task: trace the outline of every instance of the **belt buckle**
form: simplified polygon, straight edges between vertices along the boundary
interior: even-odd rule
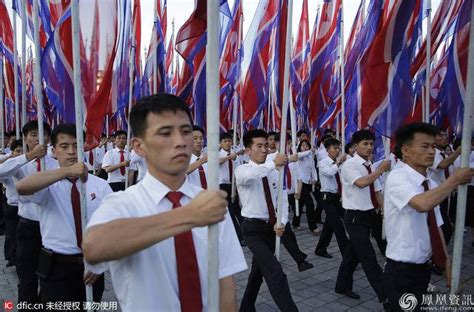
[[[323,200],[326,200],[327,199],[327,195],[325,192],[323,195]]]

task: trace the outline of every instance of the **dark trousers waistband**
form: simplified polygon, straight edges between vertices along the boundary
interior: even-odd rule
[[[374,215],[376,214],[376,210],[372,208],[372,209],[364,211],[360,210],[358,210],[346,209],[346,213],[351,214],[358,215]]]
[[[54,253],[53,255],[56,262],[59,263],[66,263],[79,264],[83,264],[83,255],[81,254],[69,255],[57,254],[59,253]]]
[[[387,264],[390,264],[396,266],[400,268],[413,269],[422,269],[429,268],[431,264],[431,261],[428,261],[424,263],[419,264],[415,263],[411,263],[396,261],[389,258],[386,259]]]
[[[269,224],[268,220],[266,220],[255,218],[249,218],[243,217],[243,221],[245,221],[253,223],[265,224]]]
[[[23,223],[35,226],[38,226],[39,228],[39,221],[37,221],[25,218],[20,216],[20,222],[24,222]]]

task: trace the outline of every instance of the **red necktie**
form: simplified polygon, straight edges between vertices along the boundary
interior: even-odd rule
[[[120,162],[126,161],[125,160],[124,155],[124,151],[119,151],[120,155]],[[120,167],[120,171],[121,175],[125,175],[126,169],[125,171],[125,167]]]
[[[268,181],[268,177],[263,177],[262,179],[265,196],[266,201],[267,205],[267,208],[269,216],[269,222],[272,226],[273,225],[277,222],[276,221],[275,211]]]
[[[233,176],[233,163],[232,159],[229,159],[228,164],[229,162],[229,181],[232,182]],[[227,154],[230,155],[230,153]]]
[[[71,201],[72,205],[73,213],[75,228],[77,244],[79,248],[81,248],[82,238],[82,221],[81,214],[80,199],[80,195],[76,185],[77,178],[73,179],[67,179],[72,183],[71,194]]]
[[[201,288],[199,274],[199,269],[191,230],[183,233],[179,234],[174,237],[176,259],[177,265],[177,271],[179,290],[179,295],[182,312],[195,311],[202,311],[203,307],[201,293]],[[173,205],[173,209],[181,207],[180,200],[183,195],[181,192],[170,192],[165,196]]]
[[[376,199],[375,189],[374,187],[374,183],[371,183],[369,186],[370,190],[370,194],[372,205],[373,203],[374,208],[378,208],[378,203]],[[363,164],[366,168],[369,174],[373,173],[372,172],[370,165]]]
[[[285,168],[286,169],[287,187],[288,190],[291,190],[292,186],[292,178],[291,171],[288,164],[287,164]]]
[[[201,185],[203,189],[207,189],[207,181],[204,169],[202,165],[198,167],[198,169]],[[199,158],[196,159],[199,160]]]
[[[337,185],[337,190],[338,194],[343,194],[341,193],[342,191],[342,186],[341,184],[339,172],[337,172],[335,176],[336,181]]]
[[[437,224],[435,216],[434,209],[428,211],[428,226],[432,248],[432,256],[434,264],[443,269],[445,268],[447,257],[442,244],[441,238]],[[422,184],[425,191],[428,191],[429,189],[426,179]]]
[[[445,180],[446,179],[448,179],[450,175],[449,172],[449,165],[448,167],[444,169]],[[447,158],[446,157],[444,152],[442,152],[440,153],[443,159]]]
[[[92,149],[90,150],[89,151],[89,162],[93,167],[94,163],[94,154]]]
[[[36,159],[37,167],[37,172],[41,172],[41,163],[39,158]]]

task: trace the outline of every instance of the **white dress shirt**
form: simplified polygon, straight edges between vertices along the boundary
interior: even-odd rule
[[[295,194],[297,186],[297,181],[302,179],[301,178],[301,171],[298,162],[289,162],[288,165],[289,171],[290,169],[292,183],[290,188],[288,188],[287,178],[287,174],[285,170],[285,178],[284,176],[286,189],[288,195],[293,194]],[[268,154],[266,160],[266,162],[274,162],[274,158],[275,159],[278,152],[273,152],[275,153]],[[308,155],[304,154],[304,157]],[[299,154],[301,153],[297,153],[300,158]],[[300,152],[302,153],[307,153],[305,152]]]
[[[228,160],[219,165],[219,184],[231,184],[232,182],[232,177],[229,176],[230,172],[229,171],[229,162],[232,162],[232,169],[233,173],[235,173],[236,167],[236,162],[232,160]],[[225,157],[230,153],[222,149],[220,149],[219,154],[219,159]]]
[[[0,178],[5,178],[12,177],[15,183],[27,176],[28,176],[37,172],[37,164],[36,159],[28,162],[25,154],[6,160],[3,164],[0,165]],[[22,202],[20,201],[18,206],[18,216],[35,221],[39,221],[39,212],[40,206],[35,203],[29,202]],[[58,161],[46,155],[44,158],[45,160],[45,170],[50,170],[58,168]],[[16,187],[15,190],[16,193]]]
[[[437,148],[435,150],[435,158],[433,164],[429,169],[428,167],[428,174],[438,185],[443,183],[446,180],[445,175],[445,170],[440,168],[438,168],[439,163],[444,159],[441,154],[443,152]],[[447,157],[446,153],[445,155],[445,159]]]
[[[314,181],[318,180],[313,154],[311,153],[310,155],[298,159],[298,164],[300,168],[301,173],[300,177],[302,182],[306,184],[311,184],[313,180]]]
[[[104,168],[110,166],[117,165],[121,162],[120,159],[121,158],[120,151],[118,148],[113,148],[115,149],[110,150],[106,153],[105,153],[102,164],[102,168]],[[110,183],[125,182],[126,176],[121,174],[120,168],[119,168],[114,171],[108,173],[108,177],[107,182]],[[124,158],[126,161],[128,158],[126,149],[123,150]]]
[[[18,206],[18,194],[16,190],[15,182],[12,177],[6,177],[8,178],[0,179],[0,183],[2,183],[5,188],[5,195],[7,199],[7,204],[11,206]]]
[[[328,192],[336,194],[338,193],[338,187],[336,178],[336,174],[339,173],[339,168],[333,159],[327,157],[319,162],[319,175],[321,186],[321,192]]]
[[[456,169],[461,167],[461,156],[458,156],[453,165],[453,169]],[[474,151],[471,151],[470,156],[469,162],[469,166],[470,168],[474,168]],[[474,179],[473,177],[471,181],[468,185],[474,186]]]
[[[194,171],[188,174],[188,181],[192,184],[198,187],[203,187],[201,184],[200,174],[199,172],[199,168],[196,168]],[[198,159],[198,157],[192,153],[190,163],[191,164],[195,163]],[[202,166],[204,170],[204,173],[206,177],[206,183],[207,181],[207,163],[204,163]]]
[[[318,149],[316,153],[316,155],[318,162],[319,162],[327,158],[328,156],[327,150],[326,149],[323,143],[321,143],[319,148]]]
[[[179,290],[177,275],[177,268],[174,243],[175,238],[171,237],[125,258],[95,265],[86,264],[86,268],[91,272],[98,273],[104,272],[108,267],[110,269],[114,290],[123,311],[180,311]],[[172,203],[164,197],[171,190],[148,172],[142,183],[129,187],[123,192],[110,194],[104,201],[89,221],[88,228],[114,220],[128,218],[147,217],[172,210]],[[228,213],[223,221],[219,223],[219,279],[241,272],[247,268],[244,256]],[[198,263],[203,307],[203,311],[207,311],[207,301],[208,227],[192,228],[193,239]],[[202,189],[193,185],[186,180],[179,190],[184,194],[180,202],[183,206],[189,203]]]
[[[272,161],[265,162],[264,164],[259,165],[250,160],[248,164],[244,164],[238,167],[235,173],[236,178],[236,182],[240,200],[242,205],[241,216],[248,218],[255,218],[265,220],[269,220],[269,217],[266,198],[262,180],[263,177],[267,177],[271,193],[272,200],[275,211],[275,217],[277,214],[277,198],[278,172],[275,168],[275,163]],[[282,190],[282,196],[282,216],[281,223],[285,225],[288,221],[288,200],[286,190]]]
[[[40,227],[42,239],[42,245],[46,248],[60,254],[70,255],[82,253],[81,249],[77,245],[76,231],[71,198],[72,181],[65,179],[53,184],[41,190],[30,196],[20,196],[20,201],[26,200],[35,203],[41,207],[39,210]],[[108,183],[102,179],[93,175],[89,175],[85,186],[85,194],[87,210],[86,216],[88,221],[107,195],[113,193]],[[78,191],[80,186],[79,181],[75,181]]]
[[[430,259],[432,252],[431,244],[428,225],[428,213],[423,213],[416,211],[413,207],[409,205],[409,201],[415,196],[424,192],[423,182],[427,179],[430,190],[438,186],[434,180],[425,178],[424,176],[406,164],[402,164],[396,169],[390,172],[386,180],[384,196],[384,223],[387,242],[386,257],[396,261],[421,264],[426,262]],[[441,226],[443,222],[438,206],[434,208],[437,225]]]
[[[87,163],[91,165],[94,168],[92,169],[97,170],[101,168],[103,160],[105,154],[105,150],[104,147],[97,147],[92,150],[93,158],[93,163],[91,164],[90,157],[90,152],[88,151],[84,153]]]
[[[364,165],[370,165],[373,173],[374,169],[370,161],[366,161],[356,153],[355,153],[353,158],[346,160],[341,167],[342,198],[342,200],[344,209],[366,211],[374,208],[371,199],[370,186],[360,188],[355,185],[355,181],[362,177],[369,175],[368,171]],[[374,187],[375,192],[381,191],[381,186],[378,180],[375,180]]]
[[[133,151],[132,150],[130,157],[131,161],[130,162],[130,167],[129,169],[134,171],[138,171],[137,182],[137,183],[143,180],[144,177],[147,171],[147,167],[146,160],[145,158],[137,154]]]

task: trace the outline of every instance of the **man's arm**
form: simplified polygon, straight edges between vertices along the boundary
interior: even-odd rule
[[[204,156],[188,166],[188,168],[186,172],[186,174],[190,174],[200,167],[202,165],[206,163],[207,161],[207,156]]]
[[[445,169],[447,168],[454,163],[454,162],[461,153],[461,147],[458,147],[452,154],[444,159],[440,162],[439,163],[437,167],[439,169]]]
[[[79,163],[68,167],[62,167],[57,169],[40,172],[31,175],[24,178],[16,183],[16,188],[19,195],[31,195],[45,188],[58,181],[71,177],[71,178],[80,177],[84,180],[88,173],[87,166],[83,163]]]
[[[116,165],[110,165],[102,168],[108,173],[109,173],[117,170],[123,167],[125,167],[129,166],[129,161],[123,161]]]
[[[360,188],[364,188],[375,182],[375,180],[381,176],[386,170],[390,169],[391,163],[389,160],[386,160],[381,163],[379,167],[370,174],[367,175],[359,178],[353,184]]]
[[[227,194],[223,191],[207,191],[200,192],[188,205],[162,213],[146,217],[117,219],[109,222],[92,226],[86,231],[84,238],[82,247],[85,259],[92,265],[102,262],[119,259],[133,254],[171,237],[190,230],[194,227],[204,226],[222,221],[225,216],[227,203],[226,198]]]
[[[235,284],[233,276],[225,277],[219,280],[220,296],[220,311],[226,311],[233,312],[237,311],[236,292]]]
[[[227,155],[223,157],[219,158],[219,164],[221,164],[229,160],[235,160],[236,158],[236,154],[232,153],[229,155]]]
[[[461,168],[453,173],[445,182],[441,184],[437,187],[428,191],[417,195],[410,199],[409,203],[411,207],[412,207],[419,212],[426,212],[432,209],[437,206],[447,198],[451,193],[458,185],[463,184],[469,183],[474,175],[474,168]]]

